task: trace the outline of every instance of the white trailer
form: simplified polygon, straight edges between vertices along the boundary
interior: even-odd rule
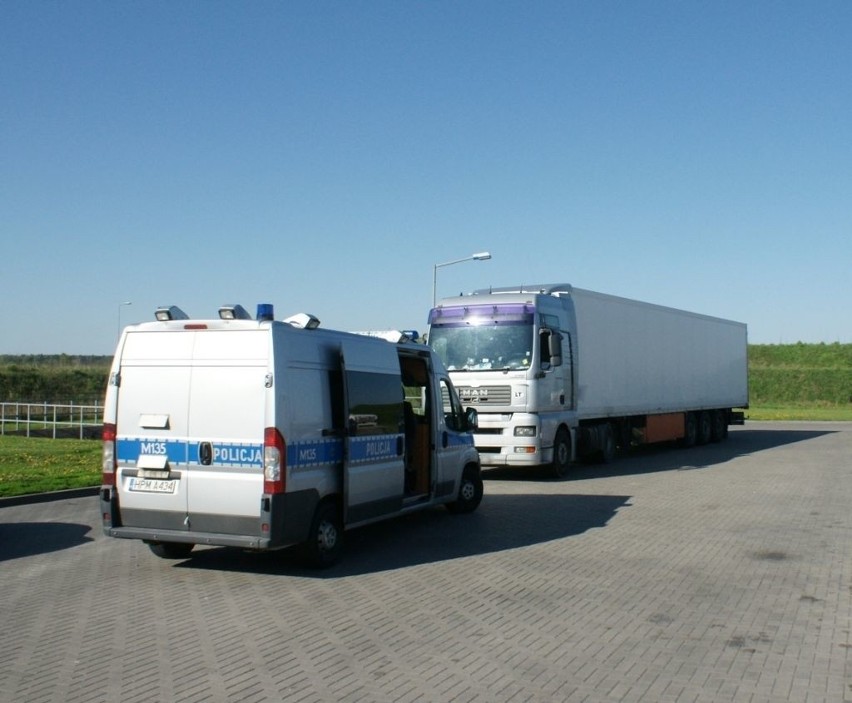
[[[747,329],[745,324],[558,284],[543,284],[476,291],[472,294],[444,299],[430,312],[428,341],[447,366],[463,401],[479,409],[479,428],[473,436],[484,467],[550,465],[557,476],[565,475],[571,461],[581,456],[610,460],[617,450],[635,444],[678,440],[687,446],[725,439],[728,425],[742,423],[743,413],[734,409],[748,407]]]

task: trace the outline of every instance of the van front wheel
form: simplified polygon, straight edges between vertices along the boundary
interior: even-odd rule
[[[473,512],[479,505],[482,499],[484,491],[484,486],[479,467],[472,465],[468,465],[463,472],[459,489],[456,501],[447,504],[447,509],[451,512],[456,514]]]
[[[319,505],[314,516],[308,539],[303,546],[303,555],[308,565],[314,568],[326,568],[338,562],[342,556],[343,546],[343,528],[339,510],[336,504],[332,502],[324,502]]]
[[[190,543],[154,542],[149,542],[148,545],[151,551],[158,557],[166,559],[181,559],[189,557],[194,545]]]

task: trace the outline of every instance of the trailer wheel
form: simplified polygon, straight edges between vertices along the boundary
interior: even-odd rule
[[[707,411],[702,411],[698,417],[698,421],[696,443],[700,445],[704,445],[710,441],[712,434],[711,414]]]
[[[157,556],[164,559],[183,559],[188,557],[194,547],[194,544],[188,543],[156,542],[149,542],[148,545],[151,551]]]
[[[462,476],[458,494],[456,501],[447,504],[447,509],[452,513],[457,514],[473,512],[479,505],[482,499],[484,491],[484,486],[479,467],[472,465],[468,465],[464,470]]]
[[[679,440],[680,446],[687,448],[692,447],[697,443],[698,423],[695,413],[690,412],[685,414],[684,427],[684,437]]]
[[[727,435],[727,420],[725,411],[721,410],[716,410],[711,412],[711,436],[710,438],[712,442],[719,442],[725,439]]]
[[[609,463],[615,458],[617,451],[615,435],[613,427],[611,423],[605,423],[601,430],[601,442],[600,457],[601,463]]]
[[[565,478],[568,474],[570,469],[571,455],[571,442],[570,433],[563,427],[558,430],[554,439],[553,458],[551,465],[552,475],[556,478]]]
[[[303,545],[302,551],[305,563],[312,568],[327,568],[338,562],[342,556],[343,546],[343,529],[341,516],[337,504],[331,501],[322,502],[317,508],[312,523],[307,541]]]

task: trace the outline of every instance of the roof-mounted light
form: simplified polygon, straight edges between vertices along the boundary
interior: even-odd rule
[[[316,329],[320,324],[320,320],[313,315],[306,313],[298,313],[286,319],[283,321],[295,327],[303,329]]]
[[[274,308],[272,304],[266,303],[258,303],[257,308],[256,319],[260,321],[274,321]]]
[[[224,320],[248,320],[252,319],[250,313],[242,306],[238,304],[233,305],[225,305],[219,308],[219,317]]]
[[[189,319],[189,316],[177,306],[160,306],[155,312],[155,317],[158,321],[181,320]]]

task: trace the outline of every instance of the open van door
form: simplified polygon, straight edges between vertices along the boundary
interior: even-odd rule
[[[373,520],[402,509],[405,477],[404,447],[403,393],[396,348],[392,344],[357,338],[344,341],[341,347],[341,365],[343,378],[345,415],[347,422],[344,443],[344,524],[352,524]]]

